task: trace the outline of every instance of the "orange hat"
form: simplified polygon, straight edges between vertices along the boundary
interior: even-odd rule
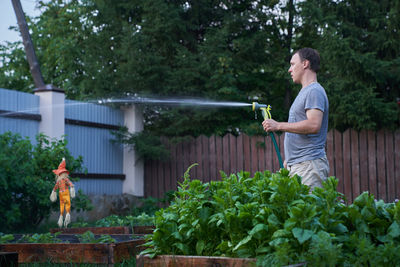
[[[61,175],[59,174],[66,172],[69,174],[69,172],[66,168],[66,163],[65,158],[63,158],[61,163],[59,164],[58,169],[52,171],[57,175]]]

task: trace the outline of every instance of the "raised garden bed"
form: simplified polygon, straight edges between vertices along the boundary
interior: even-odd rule
[[[126,226],[117,226],[115,227],[84,227],[62,228],[54,228],[50,229],[50,233],[55,233],[60,232],[64,234],[82,234],[88,231],[90,231],[93,233],[98,235],[103,234],[140,234],[149,234],[153,232],[154,228],[154,226],[134,226],[133,228]]]
[[[211,266],[226,267],[256,267],[256,258],[239,258],[219,257],[197,256],[168,255],[161,255],[151,258],[147,255],[138,255],[137,257],[136,266],[139,267],[207,267]],[[297,264],[289,265],[282,267],[297,267],[306,266],[306,263],[301,263]]]
[[[141,255],[137,257],[136,267],[207,267],[211,266],[226,267],[252,267],[256,266],[256,259],[242,258],[215,257],[197,256],[191,256],[169,255],[161,255],[151,258],[146,255]]]
[[[18,252],[18,263],[31,263],[35,262],[46,263],[80,263],[103,264],[109,265],[131,259],[143,249],[141,246],[145,241],[142,239],[132,239],[133,235],[127,235],[123,234],[119,235],[109,235],[117,241],[114,243],[79,243],[79,239],[78,236],[70,234],[61,234],[56,237],[66,243],[12,243],[0,244],[0,252]],[[23,235],[14,235],[15,240],[17,240]],[[100,236],[94,236],[97,238]]]

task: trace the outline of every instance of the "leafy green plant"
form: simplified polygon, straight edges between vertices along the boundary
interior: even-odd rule
[[[31,235],[30,234],[26,234],[21,237],[17,242],[18,243],[66,243],[60,239],[57,238],[57,236],[61,233],[59,232],[54,234],[50,233],[46,233],[40,234],[36,233]]]
[[[131,226],[129,227],[138,226],[149,226],[154,225],[154,216],[147,215],[146,213],[142,213],[141,215],[135,216],[127,215],[129,216],[123,216],[111,215],[100,220],[96,221],[95,226],[100,227],[124,226]]]
[[[147,249],[141,253],[151,255],[166,254],[241,257],[256,257],[258,265],[267,266],[279,266],[304,262],[312,266],[349,266],[359,262],[363,266],[376,266],[383,262],[388,263],[396,262],[399,258],[394,251],[400,247],[400,204],[388,203],[381,201],[375,201],[373,196],[365,192],[355,199],[352,205],[343,204],[344,195],[336,191],[338,181],[332,176],[323,183],[323,188],[316,188],[310,195],[308,187],[302,184],[299,176],[290,177],[288,171],[283,169],[276,173],[258,171],[252,178],[246,171],[228,176],[221,172],[222,180],[203,183],[198,180],[191,180],[189,176],[190,167],[184,175],[185,179],[180,185],[170,206],[157,212],[155,219],[156,230],[147,237]]]
[[[153,135],[147,132],[130,133],[126,127],[122,127],[117,131],[111,131],[115,138],[113,141],[114,142],[120,143],[128,146],[131,150],[135,150],[139,157],[145,159],[166,160],[169,156],[169,152],[161,142],[159,137]]]
[[[0,244],[8,243],[13,240],[14,240],[14,235],[10,234],[6,234],[0,233]]]
[[[90,231],[88,231],[82,234],[78,235],[77,235],[80,242],[81,243],[116,243],[116,240],[109,235],[102,235],[98,238]]]
[[[74,159],[67,148],[67,143],[66,139],[56,140],[51,140],[47,137],[41,134],[36,137],[36,144],[33,146],[28,138],[23,138],[18,134],[14,134],[9,132],[0,135],[0,215],[0,231],[7,232],[17,232],[28,231],[36,228],[44,218],[48,218],[51,212],[59,209],[58,203],[53,203],[49,200],[49,196],[55,183],[53,171],[58,165],[62,157],[66,158],[69,172],[73,172],[81,169],[82,161],[81,157]],[[82,192],[78,192],[77,196],[73,201],[72,208],[84,209],[88,209],[88,202]]]

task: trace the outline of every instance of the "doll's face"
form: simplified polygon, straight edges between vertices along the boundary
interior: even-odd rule
[[[59,176],[62,180],[63,179],[68,177],[68,173],[66,172],[61,173]]]

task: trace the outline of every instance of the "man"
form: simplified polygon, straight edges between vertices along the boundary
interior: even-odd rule
[[[304,48],[295,52],[291,58],[289,72],[294,83],[301,84],[302,88],[292,105],[290,109],[288,122],[277,122],[269,118],[263,122],[264,131],[281,131],[285,132],[285,167],[289,169],[291,175],[297,174],[302,177],[302,183],[310,186],[310,191],[317,187],[322,187],[322,182],[327,178],[329,171],[329,164],[326,157],[325,147],[328,125],[329,104],[325,90],[317,81],[317,71],[319,70],[320,60],[319,54],[316,50],[309,48]]]

